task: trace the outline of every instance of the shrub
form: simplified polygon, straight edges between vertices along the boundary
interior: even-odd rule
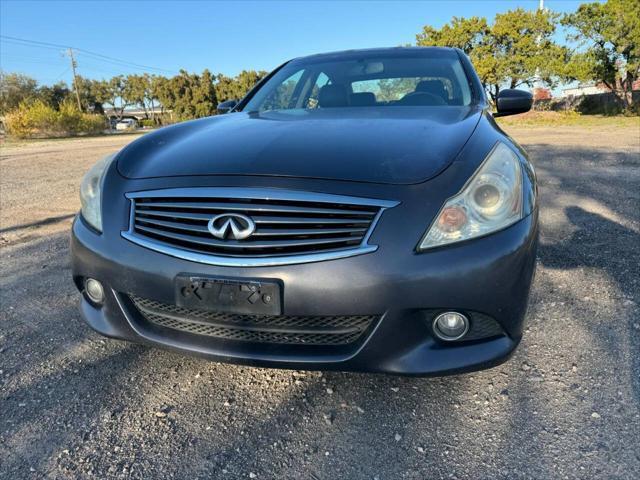
[[[576,110],[583,114],[593,114],[616,115],[622,113],[624,106],[614,94],[610,93],[604,93],[602,94],[588,95],[582,96],[579,104],[577,105]]]
[[[59,111],[39,100],[27,103],[22,103],[14,110],[6,115],[5,124],[7,131],[10,135],[20,138],[39,137],[64,136],[83,134],[95,134],[104,130],[106,125],[103,116],[81,113],[72,102],[68,101],[61,103]]]
[[[21,138],[36,136],[37,134],[46,130],[56,123],[56,116],[57,112],[51,107],[39,100],[31,103],[22,103],[14,110],[5,116],[5,124],[7,132],[12,135]]]
[[[100,115],[90,114],[82,114],[81,122],[80,120],[79,124],[79,128],[78,133],[91,134],[98,134],[104,131],[107,126],[106,121],[104,117]]]
[[[144,127],[154,127],[156,126],[156,122],[154,120],[145,118],[140,121],[141,126]]]

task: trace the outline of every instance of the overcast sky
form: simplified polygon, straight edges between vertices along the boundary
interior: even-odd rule
[[[171,1],[145,2],[60,2],[52,1],[40,2],[0,0],[0,34],[7,36],[48,43],[72,46],[109,57],[109,59],[78,51],[78,73],[93,78],[107,78],[114,75],[144,72],[170,74],[182,69],[199,72],[206,68],[215,73],[234,75],[243,69],[270,70],[289,58],[320,52],[356,48],[395,46],[415,42],[415,36],[426,23],[438,27],[456,16],[484,16],[491,20],[496,13],[519,7],[536,9],[539,0],[468,1],[354,2],[334,1],[320,2],[270,1],[254,2],[175,2]],[[13,40],[1,39],[0,66],[4,71],[25,73],[46,84],[62,80],[70,82],[71,76],[68,59],[62,55],[63,48],[43,45],[36,46]],[[545,6],[557,12],[574,11],[581,2],[572,0],[545,0]],[[113,59],[144,65],[145,68],[117,62]]]

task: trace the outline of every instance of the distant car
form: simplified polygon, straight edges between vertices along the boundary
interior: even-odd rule
[[[115,128],[117,130],[128,130],[137,128],[138,124],[138,122],[134,119],[122,119],[116,123]]]
[[[81,184],[82,209],[72,228],[72,276],[82,295],[81,310],[88,323],[103,335],[170,348],[216,360],[274,367],[370,371],[417,375],[446,374],[489,367],[506,359],[520,341],[535,264],[538,230],[535,174],[525,152],[495,124],[494,116],[526,112],[532,105],[531,93],[503,89],[497,100],[497,114],[492,114],[481,83],[463,51],[447,48],[391,48],[323,54],[289,61],[266,77],[243,99],[218,105],[226,114],[178,124],[148,134],[94,165]]]

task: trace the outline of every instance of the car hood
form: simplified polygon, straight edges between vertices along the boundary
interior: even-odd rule
[[[143,178],[200,175],[247,175],[282,176],[396,184],[418,183],[436,175],[453,161],[476,127],[482,112],[479,107],[392,107],[359,108],[233,113],[179,124],[145,135],[122,150],[118,156],[118,170],[125,177],[139,179]]]

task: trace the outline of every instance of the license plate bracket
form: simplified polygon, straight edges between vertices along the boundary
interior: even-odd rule
[[[279,282],[272,280],[237,279],[220,277],[209,277],[185,274],[177,276],[175,280],[176,294],[176,304],[181,307],[199,309],[210,311],[251,315],[280,315],[282,311],[281,286]]]

